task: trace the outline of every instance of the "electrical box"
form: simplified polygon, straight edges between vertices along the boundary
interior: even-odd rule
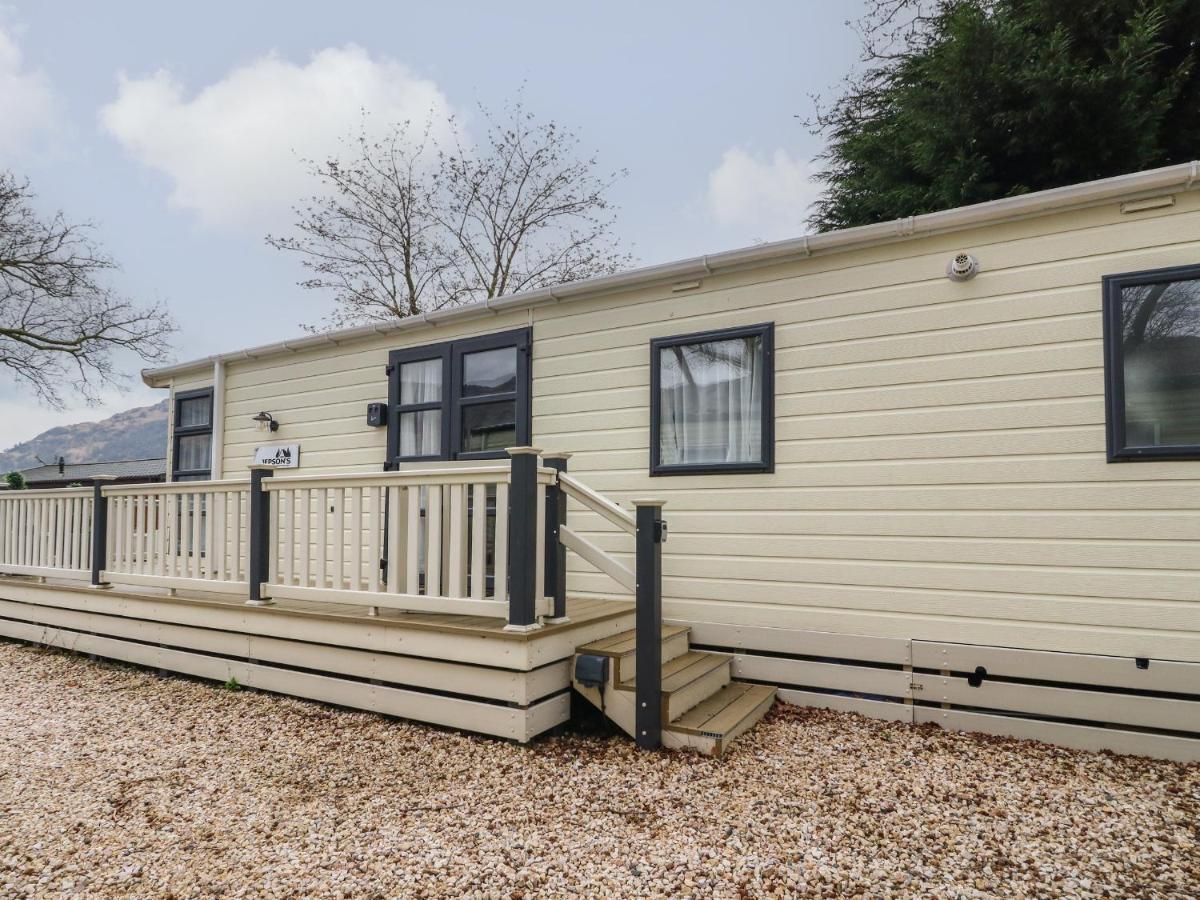
[[[372,427],[379,427],[387,424],[386,417],[386,403],[369,403],[367,410],[367,424]]]
[[[606,684],[608,679],[609,657],[586,654],[582,654],[576,657],[575,666],[575,680],[587,686],[598,687]]]

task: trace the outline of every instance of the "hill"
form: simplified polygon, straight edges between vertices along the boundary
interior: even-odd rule
[[[61,455],[70,463],[78,463],[163,457],[166,453],[168,399],[154,405],[128,410],[98,422],[86,422],[56,427],[0,453],[0,473],[39,466],[38,456],[46,463],[53,463]]]

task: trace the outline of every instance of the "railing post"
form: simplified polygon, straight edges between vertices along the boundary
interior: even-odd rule
[[[107,483],[115,480],[115,476],[99,475],[93,477],[92,541],[91,568],[91,586],[97,588],[106,587],[108,583],[101,580],[107,563],[107,533],[108,529],[107,500],[103,494],[103,487]]]
[[[636,632],[635,657],[636,661],[635,726],[637,745],[645,749],[660,747],[663,714],[661,673],[662,663],[661,631],[662,627],[662,589],[661,548],[666,536],[666,527],[661,514],[664,501],[652,499],[638,499],[633,501],[636,508],[636,558],[635,581],[636,610],[635,614]]]
[[[559,528],[567,523],[567,496],[557,481],[547,490],[546,505],[545,565],[545,583],[547,591],[554,599],[553,615],[547,622],[562,623],[568,622],[566,606],[566,547],[561,543]],[[566,472],[571,453],[559,452],[543,454],[544,464],[560,473]]]
[[[263,479],[273,476],[273,468],[269,466],[252,465],[249,498],[249,538],[250,544],[248,566],[249,594],[248,605],[261,606],[271,605],[272,601],[261,596],[261,585],[269,579],[270,541],[270,494],[262,488]]]
[[[508,546],[509,616],[505,630],[527,632],[542,627],[537,619],[537,599],[535,595],[536,573],[536,555],[543,552],[539,537],[536,533],[537,503],[537,473],[540,449],[532,447],[514,447],[506,449],[511,458],[511,478],[509,487]]]

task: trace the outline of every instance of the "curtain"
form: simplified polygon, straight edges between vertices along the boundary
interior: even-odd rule
[[[761,461],[763,355],[761,337],[751,336],[689,345],[678,345],[660,349],[660,462],[665,465],[744,463]]]
[[[441,451],[441,409],[404,412],[400,413],[400,456],[410,457],[438,455]],[[400,408],[412,405],[441,402],[442,393],[442,359],[436,358],[401,364],[400,381]]]

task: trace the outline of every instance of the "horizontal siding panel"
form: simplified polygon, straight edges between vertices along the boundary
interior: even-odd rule
[[[800,624],[817,631],[906,639],[918,634],[927,640],[968,643],[984,638],[999,644],[1036,650],[1155,656],[1200,663],[1200,636],[1194,629],[1175,631],[1139,628],[1112,628],[1003,619],[978,619],[967,616],[944,617],[915,614],[901,608],[887,613],[813,606],[799,607],[776,604],[738,592],[738,585],[730,585],[722,597],[664,598],[664,615],[675,621],[721,623],[743,627],[794,628]]]
[[[943,563],[950,562],[985,565],[1015,565],[1177,570],[1197,554],[1195,545],[1186,541],[1098,540],[1066,540],[1057,535],[1038,539],[1001,539],[988,535],[972,538],[949,535],[942,538],[912,537],[840,536],[736,534],[725,530],[705,535],[680,530],[675,520],[670,520],[671,555],[682,557],[726,557],[778,559],[790,562],[800,559],[821,559]],[[576,528],[606,552],[627,552],[631,542],[629,536],[609,532],[589,533]]]
[[[761,656],[739,653],[733,656],[733,677],[776,684],[862,693],[901,698],[910,696],[911,673],[900,670]]]
[[[916,542],[956,539],[954,543],[936,543],[942,553],[969,553],[969,548],[990,542],[1015,542],[1022,552],[1031,552],[1043,546],[1048,556],[1085,539],[1084,547],[1094,547],[1094,541],[1102,541],[1103,552],[1114,552],[1125,546],[1132,555],[1144,551],[1158,555],[1138,559],[1174,560],[1173,569],[1197,551],[1194,541],[1200,540],[1200,517],[1190,512],[1149,514],[1078,511],[1070,514],[997,512],[976,513],[947,510],[934,512],[881,510],[870,512],[824,511],[771,514],[769,522],[760,523],[760,533],[745,534],[747,515],[727,512],[675,509],[668,516],[672,541],[679,540],[679,545],[706,547],[694,541],[728,539],[735,542],[784,541],[777,547],[790,547],[793,540],[818,541],[812,547],[833,545],[840,536],[868,539],[904,538],[888,545],[897,551]],[[848,552],[867,553],[872,549],[856,539]]]
[[[912,645],[912,663],[914,667],[959,672],[973,672],[979,666],[985,667],[989,675],[1034,680],[1124,688],[1148,691],[1193,694],[1200,692],[1200,665],[1159,659],[1148,660],[1145,668],[1140,667],[1135,658],[1061,653],[1048,653],[1000,647],[915,641]]]
[[[836,694],[806,691],[785,688],[777,691],[777,698],[782,702],[797,706],[832,709],[844,712],[850,712],[873,718],[908,723],[913,723],[913,707],[904,703],[867,699]]]
[[[1186,248],[1196,242],[1180,243],[1181,226],[1199,230],[1200,214],[1193,212],[1183,216],[1178,215],[1026,239],[1018,242],[989,244],[982,274],[961,292],[945,279],[946,250],[923,252],[909,245],[912,254],[874,262],[864,260],[852,269],[852,282],[844,268],[806,274],[792,281],[761,282],[742,288],[725,288],[718,296],[688,295],[686,306],[670,295],[645,304],[648,312],[640,316],[621,317],[628,308],[612,304],[588,313],[577,311],[546,330],[546,336],[561,341],[560,354],[583,351],[589,336],[617,328],[632,333],[634,342],[648,342],[655,327],[663,335],[725,326],[696,323],[697,318],[716,321],[746,313],[790,301],[795,308],[814,301],[851,315],[888,309],[888,305],[909,306],[988,292],[999,277],[1024,272],[1024,283],[1008,281],[999,289],[1008,294],[1043,289],[1052,268],[1073,267],[1066,281],[1073,284],[1096,283],[1102,275],[1146,265],[1120,259],[1146,250],[1165,256],[1164,248]],[[848,282],[853,283],[854,295],[875,291],[874,305],[852,305]],[[661,331],[679,325],[676,331]]]
[[[995,681],[985,678],[978,687],[972,687],[964,677],[914,674],[912,678],[914,690],[919,685],[919,699],[929,702],[943,702],[989,710],[1012,711],[1058,718],[1097,722],[1109,722],[1155,729],[1200,733],[1200,702],[1021,684]]]
[[[1029,740],[1037,740],[1089,751],[1107,750],[1118,753],[1140,755],[1169,759],[1181,762],[1200,762],[1200,740],[1189,738],[1150,734],[1116,729],[1027,719],[1010,715],[1005,716],[921,707],[914,709],[914,720],[919,723],[931,722],[950,730],[980,732]]]

